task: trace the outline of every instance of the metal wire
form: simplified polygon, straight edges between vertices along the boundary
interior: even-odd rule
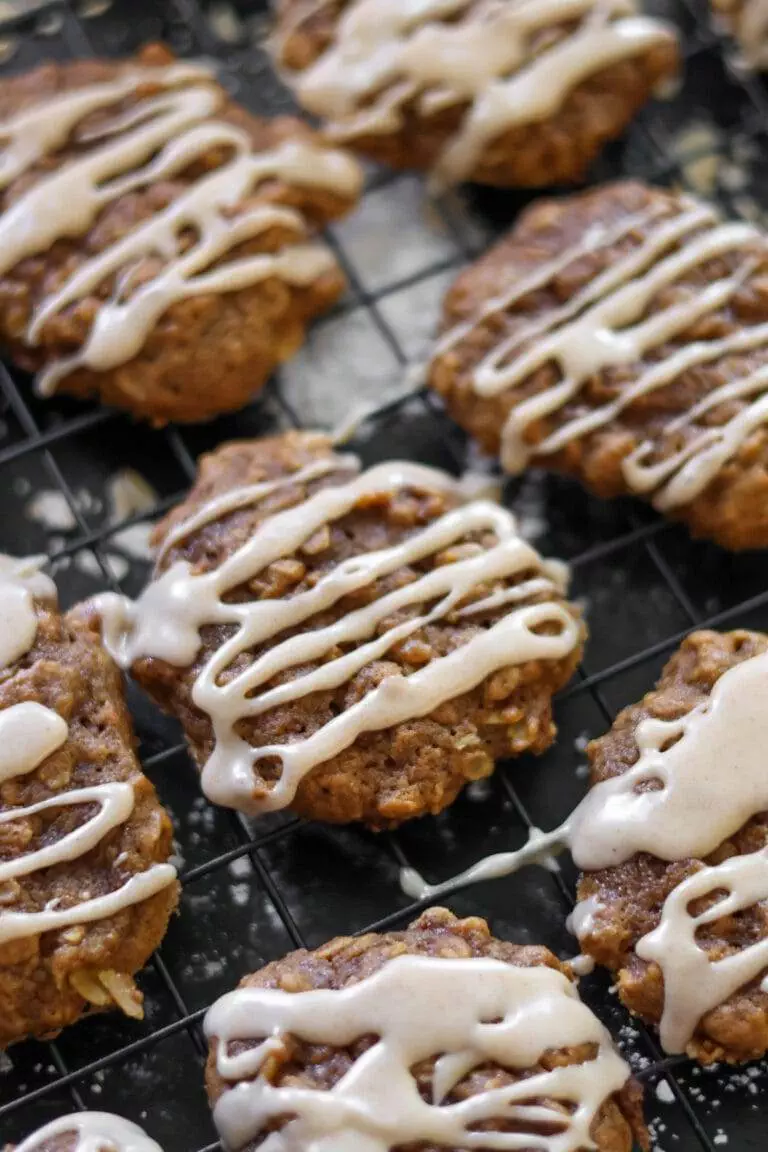
[[[614,712],[603,692],[620,678],[670,652],[691,627],[730,625],[768,606],[768,589],[709,615],[696,606],[661,545],[671,529],[662,519],[630,517],[625,530],[584,547],[571,561],[576,574],[597,563],[617,562],[639,548],[686,623],[682,630],[646,645],[598,670],[582,669],[579,678],[560,695],[563,702],[576,697],[591,701],[607,728]],[[118,587],[106,556],[111,536],[125,528],[166,511],[185,491],[163,497],[154,510],[94,529],[84,516],[59,462],[68,452],[77,457],[77,437],[115,426],[125,418],[104,408],[66,410],[62,421],[41,429],[30,401],[27,382],[12,369],[0,369],[0,392],[21,436],[0,450],[0,469],[33,457],[41,461],[52,484],[62,495],[76,522],[76,534],[51,550],[52,561],[60,561],[86,548],[93,553],[107,585]],[[73,1108],[85,1108],[84,1086],[105,1069],[119,1068],[172,1037],[186,1036],[200,1074],[206,1048],[200,1025],[206,1009],[192,1009],[160,952],[153,959],[154,971],[172,1006],[174,1019],[156,1028],[147,1024],[143,1036],[79,1067],[70,1067],[57,1042],[47,1046],[56,1077],[0,1104],[0,1121],[67,1091]],[[297,947],[305,946],[304,936],[286,895],[270,869],[266,852],[301,834],[305,822],[291,818],[256,834],[246,819],[229,814],[232,847],[182,872],[183,892],[241,859],[248,860],[288,939]],[[731,62],[730,45],[709,22],[702,2],[679,0],[679,16],[685,28],[684,49],[689,67],[704,53],[717,51],[725,62],[726,74],[744,102],[737,125],[740,141],[760,143],[768,117],[768,96],[761,80],[741,73]],[[409,358],[381,305],[384,298],[475,257],[478,247],[457,225],[450,204],[436,205],[460,255],[398,280],[381,293],[367,291],[337,236],[328,236],[349,278],[350,294],[335,316],[352,309],[363,309],[401,366]],[[40,59],[56,44],[58,55],[82,56],[94,52],[89,25],[79,4],[58,1],[41,4],[0,26],[0,36],[18,37],[27,46],[48,20],[47,38],[39,44]],[[709,151],[694,146],[687,155],[674,154],[663,113],[648,111],[634,130],[645,152],[644,177],[687,187],[691,166]],[[226,68],[238,70],[238,56],[217,38],[198,0],[172,0],[162,8],[176,22],[188,53],[226,56]],[[464,464],[464,445],[432,397],[419,392],[415,397],[384,399],[370,420],[380,425],[383,436],[414,416],[414,407],[439,423],[458,469]],[[638,1044],[645,1065],[643,1077],[666,1075],[695,1141],[708,1152],[717,1150],[676,1076],[687,1062],[680,1058],[664,1059],[653,1037],[642,1029]],[[198,433],[168,428],[157,440],[188,485],[194,478]],[[302,422],[276,378],[253,409],[253,423],[276,413],[280,423],[299,426]],[[525,831],[532,827],[532,818],[518,790],[514,771],[502,765],[499,779],[516,821]],[[366,926],[365,931],[403,927],[422,906],[410,903]],[[183,745],[167,741],[143,761],[151,773],[183,754]],[[380,850],[399,866],[410,864],[403,834],[379,838]],[[565,916],[574,901],[571,887],[558,873],[549,882]],[[258,104],[253,80],[242,70],[237,98]],[[727,212],[738,208],[723,190],[717,190]],[[370,187],[380,189],[392,176],[377,176]],[[328,937],[346,928],[329,920]],[[213,1152],[219,1145],[207,1142],[200,1152]],[[182,916],[191,915],[182,900]],[[604,173],[616,175],[616,165]]]

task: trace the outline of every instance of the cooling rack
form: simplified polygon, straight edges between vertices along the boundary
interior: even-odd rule
[[[386,835],[318,826],[279,814],[253,822],[205,803],[175,724],[160,717],[138,692],[129,688],[143,763],[174,819],[183,892],[180,913],[140,980],[147,1001],[144,1021],[99,1016],[80,1022],[51,1043],[22,1043],[0,1058],[0,1141],[15,1139],[55,1116],[83,1107],[117,1111],[143,1123],[168,1152],[211,1152],[218,1147],[202,1085],[205,1046],[200,1023],[209,1004],[251,970],[297,946],[315,946],[333,935],[404,926],[418,910],[398,889],[398,868],[408,862],[434,881],[450,876],[483,854],[521,845],[531,825],[550,827],[564,817],[585,791],[585,742],[606,729],[616,711],[648,689],[684,633],[701,626],[768,628],[768,565],[763,555],[734,557],[702,544],[634,502],[595,502],[570,481],[533,474],[505,486],[525,532],[545,554],[562,556],[572,564],[575,595],[583,599],[592,635],[578,677],[557,699],[558,741],[546,756],[503,765],[491,781],[472,786],[449,812]],[[471,450],[434,400],[422,392],[401,395],[408,368],[426,355],[443,291],[456,271],[510,224],[529,196],[469,190],[428,204],[418,178],[371,169],[360,211],[326,235],[348,274],[349,291],[334,312],[315,326],[307,347],[245,412],[199,427],[151,431],[101,407],[36,400],[25,375],[0,365],[0,551],[48,553],[65,607],[105,585],[135,594],[147,577],[146,526],[180,497],[193,478],[196,455],[231,437],[263,434],[291,426],[334,426],[362,399],[379,405],[376,415],[362,427],[356,446],[367,463],[397,454],[459,471]],[[761,80],[741,73],[728,40],[710,22],[704,0],[659,0],[650,6],[680,27],[686,62],[685,81],[672,99],[649,107],[589,174],[591,183],[626,175],[684,187],[717,200],[727,214],[761,220],[768,201],[768,93]],[[258,111],[285,111],[291,102],[272,73],[261,44],[269,26],[265,7],[257,3],[128,0],[51,3],[0,3],[0,71],[21,71],[45,59],[130,53],[146,40],[162,37],[179,54],[213,57],[234,97]],[[604,977],[583,980],[583,994],[612,1030],[647,1088],[647,1112],[657,1152],[764,1152],[768,1138],[764,1107],[768,1064],[702,1071],[683,1058],[664,1059],[652,1035],[626,1015]],[[563,957],[576,950],[563,925],[573,899],[574,874],[566,863],[558,873],[535,869],[455,895],[448,903],[456,913],[484,915],[503,938],[546,944]]]

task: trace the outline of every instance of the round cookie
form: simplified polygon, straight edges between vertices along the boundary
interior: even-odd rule
[[[135,1019],[143,1015],[141,993],[132,979],[161,941],[179,896],[175,868],[168,862],[172,849],[172,828],[150,782],[141,772],[119,672],[88,625],[57,612],[55,587],[31,562],[0,557],[0,858],[0,1048],[29,1036],[48,1037],[93,1009],[118,1008]]]
[[[639,14],[623,0],[550,0],[512,4],[502,0],[430,0],[417,4],[396,0],[278,0],[275,57],[300,104],[323,121],[326,136],[398,168],[432,169],[438,182],[472,181],[503,187],[534,187],[578,180],[606,142],[616,138],[656,89],[675,75],[679,55],[673,27]]]
[[[458,278],[445,299],[443,330],[429,370],[430,385],[443,396],[450,413],[513,473],[535,464],[574,476],[599,497],[636,494],[701,535],[734,550],[768,546],[768,243],[762,231],[745,223],[724,223],[701,201],[628,181],[556,201],[541,201],[525,212],[512,232]]]
[[[29,1136],[18,1146],[7,1145],[4,1152],[85,1152],[86,1147],[89,1152],[162,1152],[158,1144],[152,1140],[134,1123],[116,1115],[100,1112],[80,1112],[48,1123]]]
[[[302,343],[307,322],[332,305],[344,289],[344,278],[329,249],[310,234],[354,205],[361,186],[361,171],[351,158],[326,146],[297,119],[261,120],[233,103],[206,66],[176,60],[164,47],[153,44],[129,60],[45,64],[30,73],[0,80],[0,110],[5,140],[0,173],[0,335],[19,366],[36,373],[39,392],[94,396],[154,423],[206,420],[221,412],[240,408],[259,390],[275,366],[290,357]]]
[[[683,1051],[703,1062],[748,1060],[762,1057],[768,1050],[768,994],[762,982],[768,970],[768,795],[761,758],[766,736],[764,700],[768,682],[768,636],[739,630],[731,633],[700,632],[690,635],[664,669],[658,685],[643,700],[620,713],[609,733],[588,746],[593,788],[613,788],[609,835],[636,849],[620,863],[583,872],[573,925],[585,953],[614,972],[621,1001],[633,1012],[658,1028],[667,1051]],[[605,828],[593,820],[584,826],[598,845]],[[633,842],[640,820],[645,831]]]
[[[102,616],[106,646],[163,708],[180,718],[209,799],[253,814],[288,807],[306,816],[333,822],[363,821],[375,829],[446,808],[467,781],[490,775],[498,757],[544,751],[553,739],[551,696],[570,678],[580,654],[583,632],[577,610],[566,603],[564,566],[544,560],[520,538],[513,515],[492,502],[463,503],[460,488],[443,472],[397,461],[362,472],[356,457],[335,455],[326,437],[308,433],[290,433],[269,439],[231,443],[202,458],[197,482],[188,499],[159,525],[154,539],[161,551],[153,580],[135,604],[106,593],[89,610]]]
[[[357,1135],[374,1152],[396,1146],[446,1152],[471,1147],[520,1148],[520,1134],[535,1133],[536,1148],[577,1152],[593,1147],[602,1152],[631,1152],[634,1137],[647,1148],[640,1090],[601,1024],[580,1001],[564,967],[546,948],[511,944],[492,937],[484,920],[476,917],[459,920],[443,908],[429,909],[405,931],[335,939],[313,952],[298,951],[248,977],[210,1010],[205,1022],[211,1048],[205,1077],[216,1123],[228,1148],[251,1152],[271,1133],[270,1148],[306,1147],[325,1132],[343,1130],[350,1149]],[[493,1134],[486,1146],[477,1137],[482,1130]]]

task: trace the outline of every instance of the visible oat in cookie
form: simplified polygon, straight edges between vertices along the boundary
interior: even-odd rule
[[[45,64],[29,74],[0,80],[0,117],[3,123],[0,173],[0,336],[20,366],[38,373],[38,389],[47,396],[58,389],[80,396],[92,395],[153,422],[202,420],[243,405],[258,391],[274,367],[297,351],[308,320],[329,307],[343,291],[344,279],[329,249],[311,237],[312,230],[351,208],[362,183],[358,166],[344,154],[326,147],[309,128],[292,118],[263,121],[234,104],[206,66],[176,60],[161,46],[150,46],[131,60]]]
[[[689,636],[664,670],[659,685],[638,704],[622,711],[610,732],[590,745],[592,792],[603,817],[589,823],[595,868],[582,874],[574,926],[584,952],[614,972],[622,1001],[631,1011],[660,1028],[662,1043],[671,1052],[684,1051],[703,1062],[748,1060],[762,1057],[768,1050],[768,994],[763,985],[768,969],[768,785],[763,761],[768,733],[765,704],[768,689],[768,636],[741,631],[730,633],[699,632]],[[618,851],[613,867],[607,845],[619,841],[633,852]]]
[[[51,1036],[89,1010],[116,1007],[132,1017],[142,1017],[142,997],[133,978],[160,942],[179,894],[175,870],[168,860],[172,845],[171,823],[138,764],[119,672],[87,625],[58,613],[54,586],[34,562],[0,557],[0,1001],[0,1048],[29,1036]]]
[[[630,1152],[634,1138],[647,1150],[640,1091],[604,1028],[580,1000],[561,963],[544,947],[514,945],[494,938],[481,918],[459,920],[443,908],[428,910],[405,931],[335,939],[313,952],[299,951],[266,966],[212,1006],[205,1023],[211,1047],[206,1078],[216,1123],[227,1147],[236,1152],[252,1152],[266,1140],[270,1149],[364,1147],[374,1152],[400,1147],[446,1152],[469,1148],[524,1149],[528,1135],[541,1152]]]
[[[443,332],[430,368],[430,383],[444,397],[450,413],[513,473],[535,464],[574,475],[600,497],[637,494],[702,535],[733,549],[768,546],[768,242],[761,230],[741,222],[722,222],[706,203],[629,181],[530,208],[506,238],[459,277],[445,300]]]
[[[618,135],[656,89],[677,72],[677,43],[673,27],[642,15],[630,0],[418,0],[279,0],[275,43],[277,61],[303,107],[323,120],[326,135],[396,167],[432,169],[440,182],[471,180],[498,186],[542,186],[579,179],[605,143]]]
[[[362,472],[356,457],[335,454],[325,436],[292,432],[272,439],[228,444],[202,459],[198,481],[189,498],[159,526],[155,539],[161,551],[154,579],[135,604],[106,593],[91,608],[103,615],[107,646],[161,705],[181,719],[208,798],[255,814],[288,806],[304,815],[335,822],[358,820],[382,828],[448,806],[466,782],[490,775],[497,757],[547,749],[553,737],[551,696],[568,680],[579,656],[583,631],[577,611],[566,603],[564,567],[542,559],[519,535],[513,515],[490,501],[463,503],[460,488],[446,474],[417,465],[393,461]]]

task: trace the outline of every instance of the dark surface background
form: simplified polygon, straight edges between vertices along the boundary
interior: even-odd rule
[[[580,675],[558,700],[559,740],[543,759],[524,758],[501,768],[489,784],[471,789],[449,812],[388,835],[323,827],[278,814],[253,823],[205,803],[176,727],[131,689],[144,765],[175,820],[184,891],[180,913],[140,982],[146,996],[146,1019],[138,1024],[115,1015],[82,1021],[51,1044],[26,1043],[0,1057],[0,1138],[13,1139],[76,1106],[117,1111],[141,1122],[168,1152],[197,1152],[216,1141],[202,1085],[204,1009],[243,975],[298,945],[315,946],[332,935],[406,924],[413,912],[397,884],[398,866],[407,860],[433,880],[450,876],[483,854],[522,844],[530,822],[548,829],[564,816],[585,791],[584,744],[607,728],[617,709],[646,692],[683,634],[699,625],[768,629],[767,561],[763,554],[734,557],[690,538],[636,502],[599,503],[570,482],[533,474],[506,486],[508,501],[541,551],[573,561],[575,594],[584,600],[591,636]],[[362,394],[382,398],[426,347],[441,293],[455,271],[512,222],[527,196],[470,189],[428,206],[416,178],[372,170],[365,202],[354,220],[329,234],[348,271],[351,288],[344,303],[316,327],[308,348],[247,411],[201,427],[153,432],[96,406],[36,399],[24,375],[0,367],[0,551],[49,553],[65,607],[107,584],[135,594],[147,577],[147,564],[130,549],[109,500],[110,481],[123,468],[133,467],[154,486],[153,505],[129,521],[151,519],[181,496],[193,476],[195,455],[229,437],[264,433],[305,420],[330,425]],[[730,44],[709,24],[705,3],[659,0],[654,6],[682,29],[686,77],[674,99],[650,106],[590,175],[593,182],[626,174],[680,185],[717,199],[728,213],[760,220],[766,200],[768,102],[762,80],[741,75]],[[23,70],[48,57],[130,53],[147,39],[163,38],[179,53],[216,56],[231,92],[256,111],[274,111],[291,105],[259,46],[269,23],[261,4],[88,0],[82,3],[46,4],[41,12],[0,26],[0,61],[5,71]],[[648,1087],[648,1114],[658,1152],[762,1152],[768,1145],[766,1065],[702,1070],[680,1059],[663,1062],[653,1037],[628,1019],[603,976],[583,981],[583,993],[610,1027]],[[483,914],[501,938],[544,943],[564,957],[576,951],[563,923],[571,904],[573,874],[566,864],[559,875],[536,869],[456,895],[448,904],[459,914]],[[467,446],[432,401],[421,399],[395,407],[369,427],[359,451],[368,462],[394,453],[460,470]]]

